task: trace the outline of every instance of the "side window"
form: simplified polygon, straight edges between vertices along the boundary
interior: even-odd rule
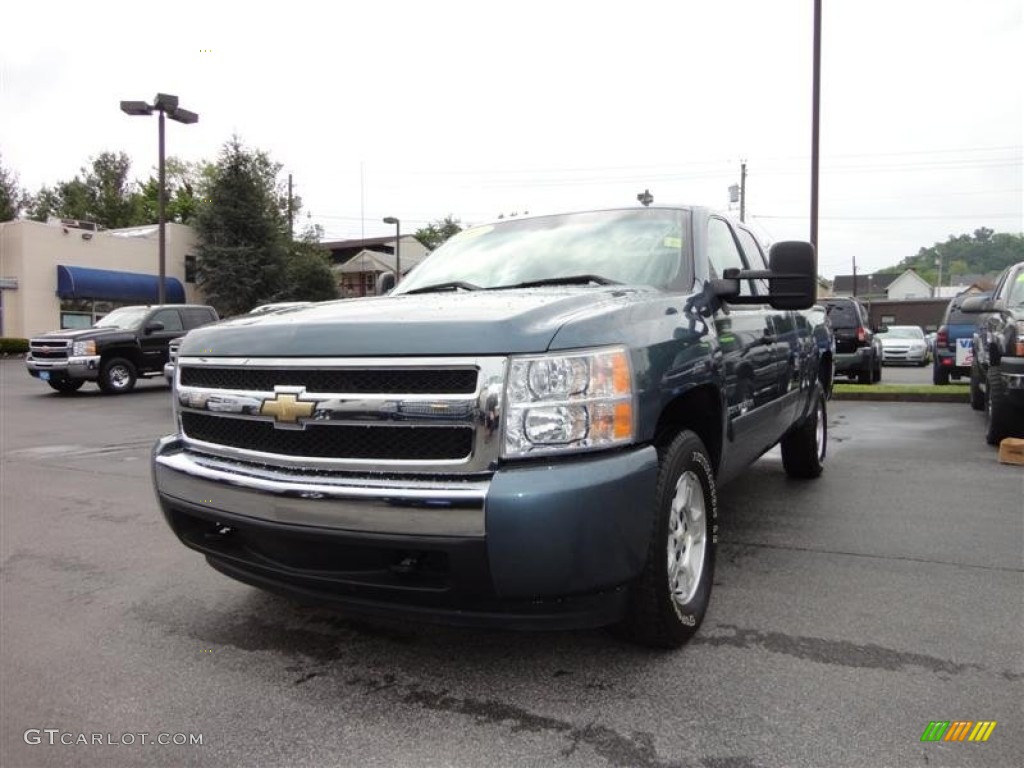
[[[763,251],[756,239],[749,231],[741,228],[736,228],[737,235],[751,269],[756,270],[763,270],[767,271],[768,268]],[[754,282],[760,295],[769,296],[769,288],[767,280],[758,280]]]
[[[179,331],[184,329],[177,309],[164,309],[158,311],[150,318],[149,323],[158,322],[163,324],[165,331]]]
[[[208,310],[200,309],[184,309],[182,311],[185,317],[185,327],[189,330],[213,322],[214,318]]]
[[[725,269],[736,268],[744,271],[747,267],[732,235],[731,229],[723,219],[711,218],[708,222],[707,241],[708,257],[715,277],[723,277]],[[755,295],[751,282],[746,280],[741,282],[740,295],[747,296]]]

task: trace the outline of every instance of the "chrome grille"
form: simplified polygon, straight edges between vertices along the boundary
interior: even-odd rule
[[[69,352],[72,342],[65,339],[54,339],[38,340],[34,339],[30,341],[30,352],[33,358],[41,360],[48,360],[65,359],[69,357]]]
[[[182,437],[194,450],[236,460],[293,469],[429,473],[492,472],[499,457],[501,413],[506,358],[358,358],[212,358],[180,356],[175,400]]]
[[[253,448],[266,453],[289,455],[296,458],[377,459],[410,461],[449,460],[466,459],[472,450],[473,430],[467,427],[423,427],[408,429],[395,426],[335,426],[314,422],[302,430],[276,429],[272,423],[265,421],[233,419],[228,417],[187,412],[182,415],[183,432],[187,438],[235,448]]]
[[[208,388],[265,391],[273,391],[275,386],[301,386],[310,392],[324,393],[377,394],[469,394],[475,392],[477,383],[477,370],[412,370],[408,369],[384,370],[350,369],[320,370],[300,368],[280,368],[270,369],[205,366],[182,369],[182,385]]]

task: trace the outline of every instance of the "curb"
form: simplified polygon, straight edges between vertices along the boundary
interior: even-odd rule
[[[933,394],[915,393],[860,392],[852,393],[845,393],[833,392],[831,400],[837,401],[910,402],[943,403],[958,403],[969,404],[970,397],[969,393],[946,393],[938,392]]]

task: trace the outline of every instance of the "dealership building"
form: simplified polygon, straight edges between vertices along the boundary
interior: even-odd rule
[[[46,223],[24,220],[0,223],[0,337],[27,338],[50,330],[87,327],[114,308],[127,305],[157,303],[159,282],[159,235],[157,225],[105,231],[87,222],[52,219]],[[190,227],[168,222],[166,229],[165,295],[167,303],[202,303],[203,297],[194,284],[196,235]]]

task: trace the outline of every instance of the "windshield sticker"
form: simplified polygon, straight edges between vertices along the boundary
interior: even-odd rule
[[[666,236],[663,241],[663,246],[671,248],[682,248],[682,238],[673,236]]]

